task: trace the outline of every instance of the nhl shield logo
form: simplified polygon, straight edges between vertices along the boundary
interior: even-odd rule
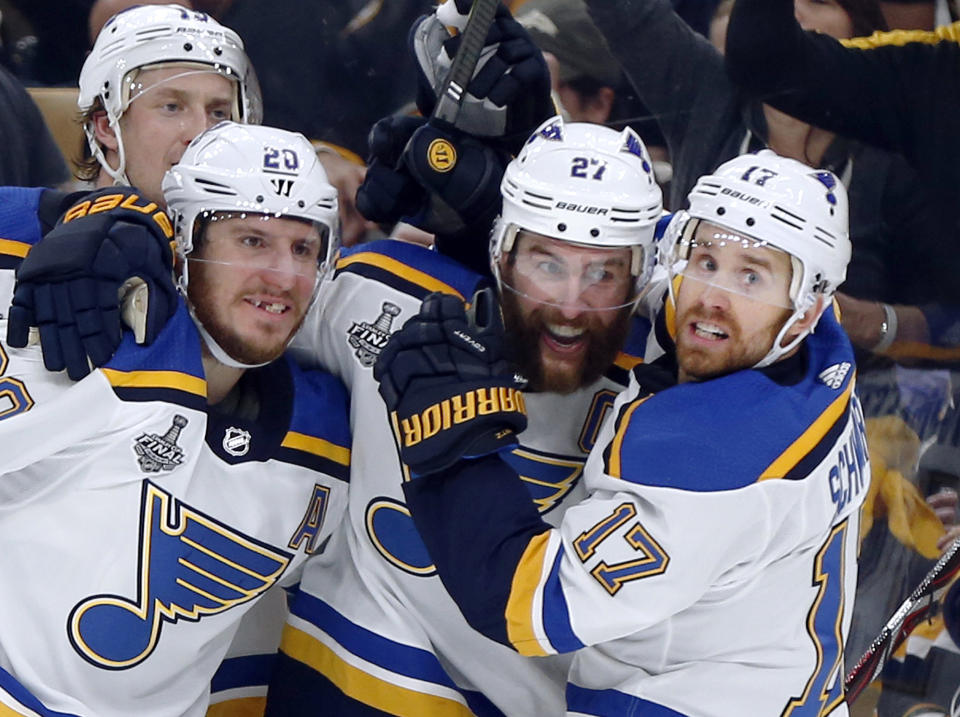
[[[367,322],[354,322],[348,332],[348,344],[355,349],[355,354],[360,363],[365,367],[372,367],[378,358],[381,351],[391,336],[391,326],[394,319],[401,311],[400,307],[390,302],[384,302],[380,314],[372,324]]]
[[[230,456],[240,457],[246,455],[249,451],[251,440],[251,435],[248,431],[234,427],[230,427],[226,429],[222,443],[223,448]]]
[[[142,433],[135,439],[133,448],[138,458],[138,462],[142,471],[146,473],[154,473],[162,471],[171,471],[183,463],[184,455],[183,449],[176,444],[181,431],[189,421],[183,416],[178,414],[174,416],[171,427],[162,435],[150,433]]]

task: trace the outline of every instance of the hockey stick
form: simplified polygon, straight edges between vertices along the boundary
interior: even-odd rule
[[[493,22],[497,5],[500,0],[474,0],[461,36],[461,42],[453,59],[450,70],[442,85],[430,121],[438,120],[450,126],[454,126],[466,94],[466,89],[472,77],[483,49],[487,34]]]
[[[911,594],[894,613],[845,679],[846,702],[852,703],[868,684],[878,677],[889,657],[920,623],[934,615],[947,588],[960,570],[960,538],[957,538],[948,548]]]

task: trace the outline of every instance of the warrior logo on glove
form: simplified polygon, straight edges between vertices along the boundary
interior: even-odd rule
[[[512,448],[517,442],[516,434],[526,429],[525,401],[520,391],[526,383],[505,356],[503,329],[496,298],[490,288],[475,294],[469,313],[460,298],[439,293],[431,294],[424,301],[421,308],[387,344],[374,368],[374,376],[380,383],[379,390],[387,406],[402,460],[413,477],[444,470],[463,458],[471,458]]]

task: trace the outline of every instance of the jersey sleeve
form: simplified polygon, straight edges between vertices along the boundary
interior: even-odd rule
[[[448,590],[473,628],[529,657],[563,653],[624,636],[664,620],[694,603],[719,576],[763,549],[763,536],[769,533],[770,519],[762,492],[705,494],[625,485],[623,491],[598,491],[566,512],[559,528],[551,529],[536,514],[515,475],[494,457],[455,466],[455,474],[416,479],[404,487],[412,514]]]

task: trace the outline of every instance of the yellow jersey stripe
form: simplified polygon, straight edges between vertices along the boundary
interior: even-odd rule
[[[508,640],[522,656],[544,656],[548,654],[540,645],[532,624],[533,602],[542,574],[551,531],[545,531],[531,540],[521,557],[514,575],[505,612]]]
[[[408,281],[424,288],[431,292],[441,292],[454,295],[465,301],[465,297],[458,291],[449,285],[425,273],[411,267],[393,258],[371,252],[362,252],[342,259],[336,263],[337,270],[347,267],[353,264],[365,264],[383,269]]]
[[[639,364],[643,364],[643,358],[620,352],[614,360],[614,365],[625,370],[629,371]]]
[[[206,717],[261,717],[265,714],[266,701],[266,697],[247,697],[229,700],[210,705],[206,713]]]
[[[344,466],[349,466],[351,453],[350,449],[334,444],[326,440],[289,430],[281,443],[282,447],[298,450],[330,459]]]
[[[917,30],[896,30],[884,32],[878,31],[869,36],[840,40],[841,44],[849,48],[865,50],[875,49],[886,46],[902,46],[913,43],[919,43],[932,45],[943,41],[960,42],[960,21],[951,24],[939,27],[931,31]]]
[[[0,239],[0,254],[14,256],[24,258],[31,249],[31,245],[27,243],[8,239]]]
[[[643,403],[652,396],[647,396],[632,403],[624,414],[622,419],[619,423],[615,436],[611,444],[608,469],[608,473],[611,477],[618,478],[622,478],[622,467],[620,458],[623,440],[633,412]]]
[[[183,391],[203,397],[207,396],[207,386],[205,380],[185,373],[174,371],[121,371],[113,369],[105,368],[102,371],[112,386],[128,388],[152,388],[173,389]]]
[[[287,655],[309,666],[337,686],[345,695],[384,712],[401,717],[421,717],[427,715],[438,717],[471,717],[472,712],[466,705],[446,697],[420,692],[379,679],[346,662],[325,645],[313,639],[302,631],[288,625],[284,630],[280,648]]]
[[[816,447],[846,409],[851,397],[855,381],[851,380],[847,387],[795,441],[762,473],[758,480],[778,479],[782,477]]]

